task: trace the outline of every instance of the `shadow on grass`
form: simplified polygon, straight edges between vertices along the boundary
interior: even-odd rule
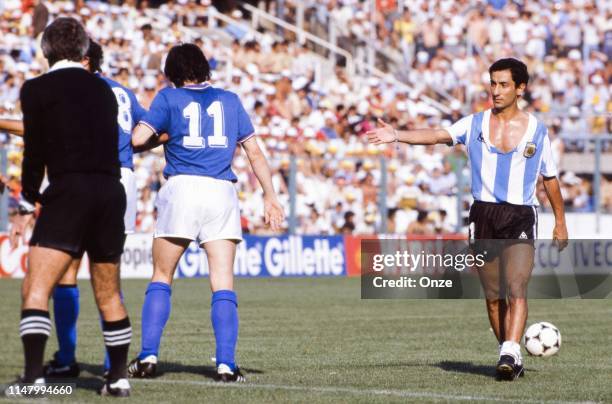
[[[204,376],[206,378],[214,380],[216,379],[216,367],[212,366],[193,365],[189,365],[173,362],[161,362],[158,366],[158,375],[162,376],[167,373],[187,373]],[[241,367],[241,369],[246,375],[251,374],[262,374],[265,373],[261,370],[250,368]]]
[[[76,389],[83,390],[87,390],[91,391],[98,392],[102,386],[104,382],[100,373],[100,377],[92,376],[80,376],[77,378],[45,378],[46,383],[75,383]]]
[[[167,373],[187,373],[204,376],[206,378],[215,380],[216,376],[216,368],[213,366],[189,365],[173,362],[165,362],[163,361],[158,364],[157,371],[157,377],[162,376]],[[83,363],[84,364],[80,364],[82,370],[90,373],[101,378],[103,374],[103,366]],[[257,369],[240,367],[241,369],[246,375],[251,374],[263,374],[264,372]],[[98,379],[92,378],[95,380],[100,380]]]
[[[487,376],[494,378],[496,377],[496,367],[488,365],[476,365],[470,362],[447,361],[443,361],[433,365],[439,368],[446,371],[473,374]]]
[[[98,376],[101,380],[103,376],[103,366],[98,364],[94,365],[93,364],[83,363],[79,362],[79,367],[80,365],[81,372],[87,372],[95,376]]]

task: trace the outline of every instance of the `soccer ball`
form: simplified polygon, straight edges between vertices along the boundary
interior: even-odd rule
[[[546,322],[539,322],[531,325],[526,331],[524,337],[524,346],[528,353],[533,356],[547,357],[555,354],[559,351],[561,344],[561,335],[557,327],[550,323]]]

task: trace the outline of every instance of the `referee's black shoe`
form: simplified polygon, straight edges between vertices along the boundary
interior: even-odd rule
[[[154,378],[156,375],[157,362],[157,358],[153,356],[150,356],[142,360],[137,358],[133,360],[129,363],[127,371],[129,377],[134,378]]]
[[[497,379],[500,380],[512,381],[519,377],[524,376],[524,369],[522,365],[517,364],[515,358],[510,355],[502,355],[497,363],[496,372]]]
[[[43,368],[43,373],[45,377],[50,378],[75,378],[79,376],[80,372],[80,368],[77,362],[73,362],[72,364],[66,365],[61,364],[58,360],[58,352],[55,351],[54,358],[47,363]]]

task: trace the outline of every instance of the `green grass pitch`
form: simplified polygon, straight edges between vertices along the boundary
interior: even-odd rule
[[[488,325],[483,300],[403,300],[369,301],[360,299],[359,279],[328,278],[323,279],[237,279],[236,284],[239,299],[240,329],[238,360],[248,379],[245,385],[219,385],[210,378],[213,370],[214,342],[209,316],[210,294],[207,279],[177,280],[173,289],[171,317],[165,331],[160,354],[160,378],[148,381],[133,380],[131,402],[350,402],[612,402],[612,307],[610,300],[535,300],[530,302],[530,322],[549,321],[559,327],[564,339],[560,353],[550,358],[526,358],[527,376],[515,382],[498,382],[493,378],[497,346]],[[90,286],[81,282],[81,309],[77,357],[83,368],[75,394],[62,400],[84,402],[109,400],[97,397],[96,390],[101,384],[102,338]],[[20,280],[0,280],[0,383],[8,382],[21,372],[23,360],[18,328]],[[140,313],[146,280],[126,280],[122,284],[134,331],[130,360],[140,347]],[[50,357],[57,347],[54,334],[47,345],[46,358]]]

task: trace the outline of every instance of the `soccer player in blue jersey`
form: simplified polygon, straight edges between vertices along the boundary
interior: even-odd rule
[[[533,240],[537,237],[536,184],[539,176],[543,177],[544,187],[554,212],[555,224],[552,236],[560,249],[566,248],[568,235],[565,220],[564,207],[546,126],[531,114],[519,109],[518,101],[525,91],[529,78],[526,65],[517,59],[509,58],[496,61],[490,68],[490,87],[494,108],[464,117],[449,128],[398,131],[381,120],[380,127],[367,133],[369,142],[375,144],[398,142],[429,145],[434,144],[465,145],[471,166],[471,189],[474,200],[469,216],[470,240],[500,239],[511,240],[490,257],[479,273],[485,294],[489,319],[500,345],[497,377],[503,380],[512,380],[524,374],[520,344],[527,317],[526,289],[533,268],[534,256]]]
[[[142,342],[140,354],[129,365],[128,372],[131,377],[155,377],[162,333],[170,314],[172,279],[180,257],[191,242],[196,241],[205,249],[208,260],[212,293],[211,319],[216,341],[216,360],[218,379],[225,382],[243,381],[244,377],[236,365],[235,354],[238,332],[237,296],[233,289],[233,270],[236,246],[242,239],[238,199],[234,183],[237,179],[230,166],[237,146],[242,146],[263,189],[265,222],[275,230],[279,229],[285,217],[272,185],[270,170],[265,157],[259,147],[249,117],[236,94],[209,85],[210,71],[208,62],[200,49],[191,43],[173,47],[168,54],[164,70],[165,75],[175,86],[162,89],[154,98],[149,112],[133,132],[132,142],[135,147],[144,144],[159,133],[168,132],[169,139],[164,145],[166,164],[163,175],[168,179],[159,192],[156,203],[158,213],[153,244],[154,275],[146,291],[142,314]]]
[[[118,104],[119,146],[119,157],[121,165],[121,182],[124,186],[127,198],[126,211],[124,217],[126,235],[134,232],[136,220],[137,189],[133,169],[133,148],[131,142],[131,131],[139,120],[146,114],[146,110],[140,105],[133,92],[116,82],[101,75],[101,66],[103,59],[103,50],[99,44],[90,39],[88,50],[82,63],[85,68],[105,81],[114,93]],[[59,349],[54,355],[53,359],[44,367],[44,376],[52,378],[77,377],[81,371],[75,357],[77,337],[77,322],[79,311],[79,292],[77,284],[77,274],[82,258],[74,258],[65,274],[61,279],[53,292],[54,310],[54,317]],[[19,136],[23,136],[23,123],[19,120],[0,120],[0,130],[4,130]],[[108,356],[106,356],[104,367],[106,372],[110,366]]]

